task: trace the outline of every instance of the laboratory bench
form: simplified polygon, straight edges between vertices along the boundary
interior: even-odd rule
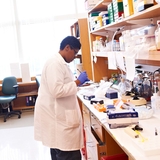
[[[80,105],[82,109],[82,114],[84,121],[84,127],[86,138],[85,137],[85,142],[87,157],[86,159],[101,160],[103,159],[103,156],[117,155],[121,154],[125,154],[128,156],[128,160],[159,160],[160,158],[160,113],[154,114],[151,118],[145,119],[140,119],[139,121],[139,125],[144,129],[141,133],[139,138],[134,138],[129,135],[124,131],[125,127],[112,129],[110,128],[108,123],[107,122],[107,114],[103,112],[100,112],[96,109],[94,107],[90,102],[90,100],[88,100],[84,99],[83,94],[83,89],[80,89],[77,94]],[[91,143],[93,139],[97,141],[95,146]],[[155,127],[157,130],[158,135],[155,135]],[[110,99],[106,98],[104,99],[105,103]],[[140,140],[142,140],[145,139],[144,143]],[[89,145],[88,147],[86,146]]]

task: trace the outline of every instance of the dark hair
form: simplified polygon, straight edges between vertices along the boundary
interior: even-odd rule
[[[69,45],[76,49],[80,49],[81,47],[81,43],[80,42],[76,37],[72,36],[66,36],[68,37],[64,38],[60,44],[60,50],[63,50],[67,44],[68,45]]]

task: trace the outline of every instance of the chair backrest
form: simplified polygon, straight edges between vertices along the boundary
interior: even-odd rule
[[[41,77],[41,75],[37,75],[35,78],[36,82],[39,88],[40,85]]]
[[[15,88],[12,86],[17,85],[17,81],[16,77],[12,76],[9,77],[7,77],[3,79],[2,86],[2,93],[6,95],[12,95],[16,94]]]

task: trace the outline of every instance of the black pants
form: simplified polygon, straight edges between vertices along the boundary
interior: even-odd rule
[[[51,159],[54,160],[81,160],[81,154],[80,150],[72,151],[62,151],[58,149],[55,149],[51,148],[50,151],[51,155]]]

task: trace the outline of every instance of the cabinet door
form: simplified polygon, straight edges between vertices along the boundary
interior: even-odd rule
[[[82,55],[82,60],[83,70],[85,70],[87,72],[89,79],[93,80],[92,65],[91,57],[90,48],[89,38],[88,27],[88,22],[87,18],[82,18],[84,19],[78,19],[79,28],[80,36],[80,41],[82,45],[81,49]]]
[[[104,144],[99,144],[99,143],[92,133],[91,131],[86,128],[85,130],[86,132],[86,141],[87,155],[87,159],[90,160],[101,160],[101,157],[105,155],[106,155],[106,145]]]
[[[91,126],[94,131],[102,142],[106,141],[105,140],[104,129],[97,118],[92,114],[91,115]]]
[[[84,122],[84,127],[88,127],[89,130],[91,126],[90,122],[91,124],[90,119],[90,112],[84,104],[82,104],[82,109]]]
[[[90,160],[98,160],[98,158],[97,147],[98,143],[92,134],[91,131],[86,128],[85,130],[86,132],[86,141],[87,155],[87,159]]]

